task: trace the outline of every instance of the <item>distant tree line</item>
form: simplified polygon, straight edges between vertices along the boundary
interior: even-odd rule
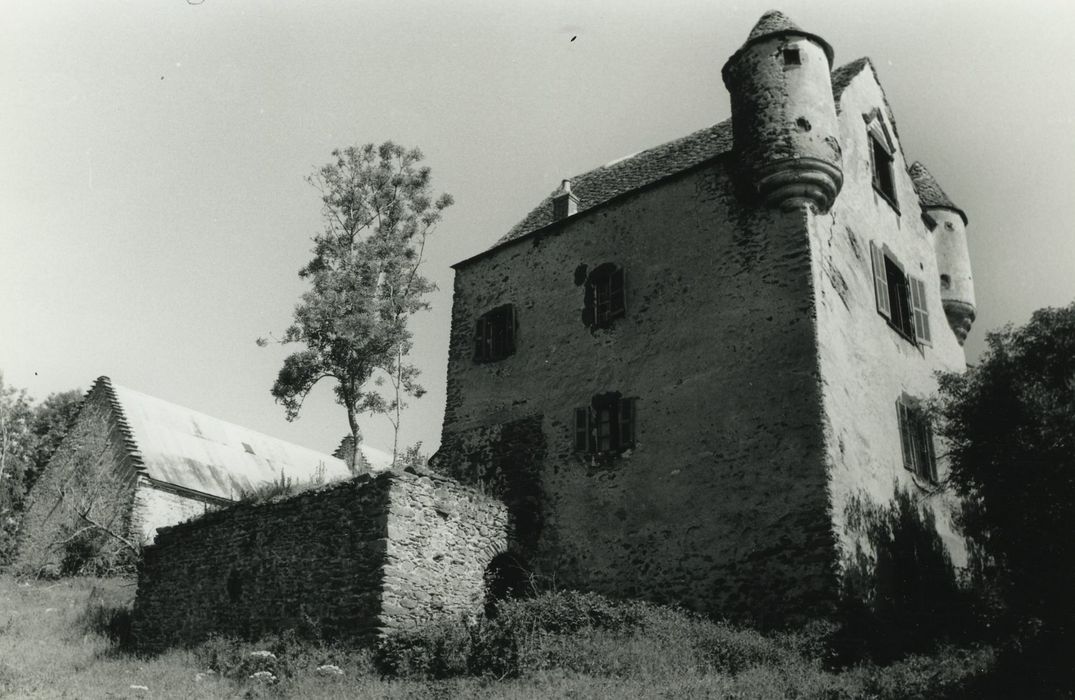
[[[8,385],[0,371],[0,568],[10,564],[17,548],[22,515],[28,504],[29,493],[76,418],[83,398],[81,390],[72,390],[52,394],[38,404],[33,401],[24,389]]]

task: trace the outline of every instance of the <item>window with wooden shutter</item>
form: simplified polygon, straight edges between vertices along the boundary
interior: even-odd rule
[[[885,318],[891,320],[891,305],[888,290],[888,281],[886,271],[885,256],[879,247],[871,240],[870,245],[877,309]]]
[[[488,362],[501,360],[515,353],[516,346],[515,339],[517,325],[514,305],[506,304],[489,311],[476,321],[475,340],[475,360],[479,362]]]
[[[935,483],[937,479],[936,460],[933,443],[933,436],[927,416],[917,407],[913,405],[905,397],[896,401],[904,468],[921,478]]]
[[[913,311],[913,322],[916,342],[930,346],[931,341],[928,312],[926,306],[926,292],[924,283],[919,278],[909,277],[911,296],[911,304]]]
[[[594,396],[591,407],[575,409],[574,419],[575,451],[598,455],[613,455],[635,447],[636,431],[636,411],[634,398],[623,398],[616,392]]]
[[[613,320],[625,315],[625,278],[624,269],[612,263],[605,263],[592,270],[586,280],[584,320],[593,329],[610,327]]]

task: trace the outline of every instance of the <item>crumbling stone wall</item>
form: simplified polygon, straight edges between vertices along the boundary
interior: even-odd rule
[[[714,614],[773,621],[826,610],[835,598],[833,547],[826,488],[810,252],[805,214],[747,207],[733,182],[731,159],[721,158],[563,221],[535,236],[504,246],[457,268],[448,374],[448,400],[438,467],[462,478],[508,483],[521,473],[534,475],[538,531],[528,563],[545,582],[621,596],[679,603]],[[574,409],[609,391],[636,398],[636,447],[613,459],[597,460],[574,451]],[[585,294],[575,272],[611,262],[624,268],[627,312],[608,329],[592,330],[581,321]],[[496,362],[474,363],[474,321],[489,309],[513,303],[518,326],[515,354]],[[509,451],[508,426],[533,426],[516,458],[489,462],[489,456]],[[490,465],[504,476],[487,474]]]
[[[378,476],[362,475],[355,479],[265,504],[239,504],[174,527],[162,528],[155,544],[146,548],[134,610],[134,634],[139,647],[147,651],[196,642],[213,633],[250,638],[291,628],[314,630],[328,637],[368,641],[386,631],[480,609],[483,597],[483,572],[495,555],[506,547],[507,518],[502,504],[445,478],[387,473]]]

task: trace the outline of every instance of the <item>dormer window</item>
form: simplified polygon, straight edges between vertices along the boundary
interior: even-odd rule
[[[871,240],[870,245],[875,287],[875,296],[878,311],[899,334],[916,345],[931,345],[931,336],[929,324],[929,316],[926,304],[926,289],[923,281],[906,273],[903,267],[889,250],[880,248]]]
[[[515,353],[516,321],[514,306],[510,304],[506,304],[488,311],[477,320],[475,332],[475,352],[474,359],[478,362],[493,362],[501,360]]]
[[[899,213],[898,199],[896,192],[895,155],[895,145],[888,130],[880,116],[880,110],[875,110],[864,117],[868,126],[867,130],[871,161],[872,183],[875,191]]]
[[[584,323],[592,329],[609,328],[612,324],[613,320],[625,316],[625,292],[623,268],[611,263],[605,263],[593,269],[586,278],[583,317]]]

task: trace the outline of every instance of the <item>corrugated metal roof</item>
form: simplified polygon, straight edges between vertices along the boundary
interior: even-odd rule
[[[350,478],[351,474],[344,462],[334,457],[260,433],[113,383],[106,377],[100,377],[94,388],[104,392],[115,411],[135,460],[150,478],[184,488],[224,498],[235,498],[240,491],[279,479],[281,474],[299,483],[320,476],[327,482]],[[361,449],[374,469],[386,469],[392,458],[383,452],[363,445]]]

